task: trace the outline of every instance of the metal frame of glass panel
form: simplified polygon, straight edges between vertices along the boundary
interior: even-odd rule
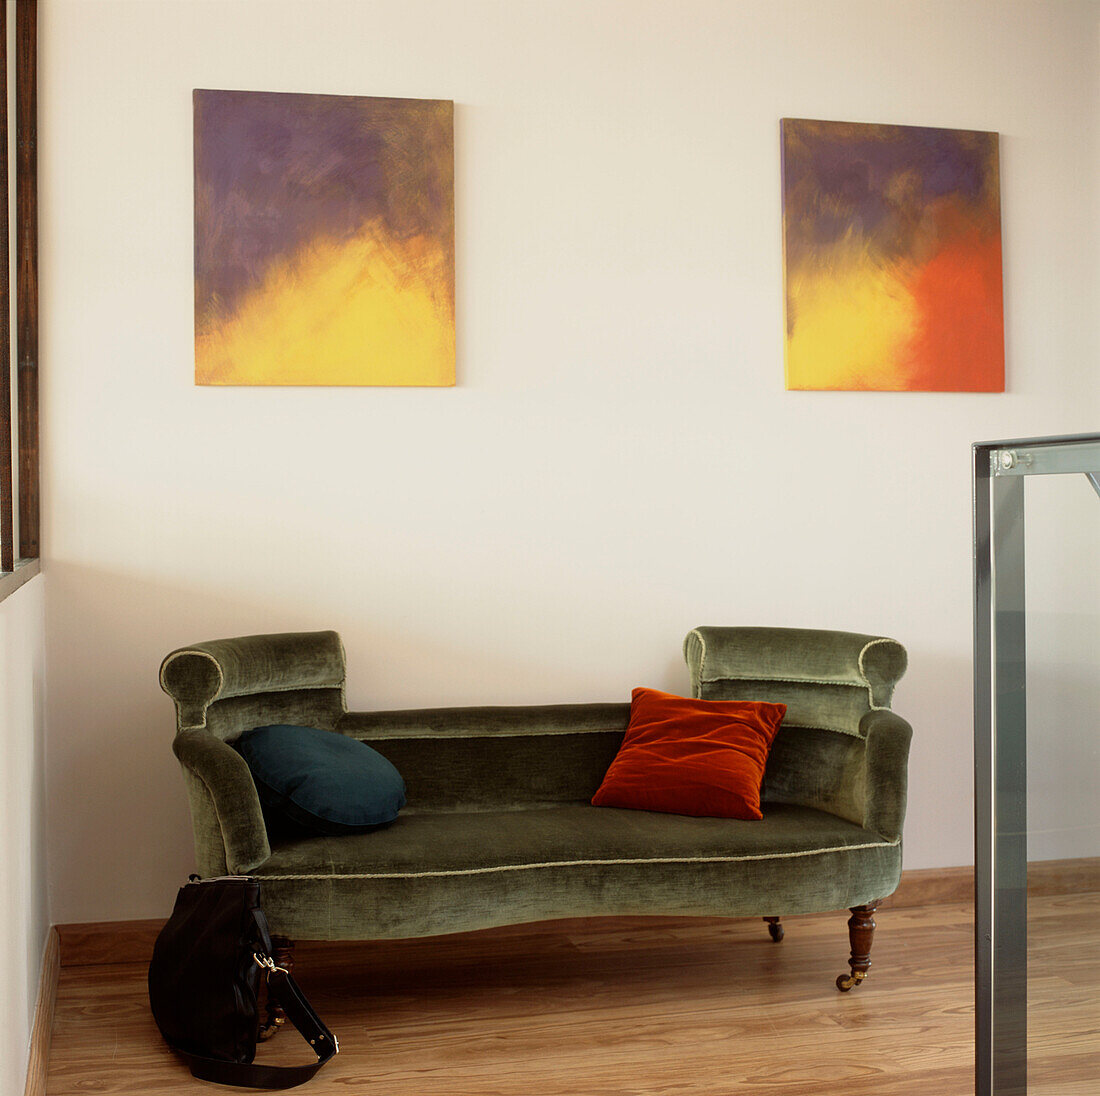
[[[1100,495],[1100,434],[984,442],[973,445],[974,624],[976,943],[976,1096],[1027,1096],[1027,846],[1025,578],[1024,565],[1024,481],[1030,475],[1083,474]]]

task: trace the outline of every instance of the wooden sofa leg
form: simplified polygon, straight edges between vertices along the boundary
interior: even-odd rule
[[[269,995],[266,1004],[266,1021],[260,1026],[259,1039],[265,1041],[273,1037],[286,1022],[287,1018],[284,1011]],[[282,936],[272,936],[273,952],[272,958],[277,966],[284,968],[288,973],[292,973],[294,966],[294,941]]]
[[[785,933],[779,917],[764,917],[763,919],[768,925],[768,930],[772,940],[777,943],[781,941],[784,937]]]
[[[851,951],[849,962],[851,970],[850,975],[839,975],[836,981],[837,988],[845,993],[865,980],[871,964],[870,953],[876,924],[873,917],[878,902],[850,908],[851,916],[848,923]]]

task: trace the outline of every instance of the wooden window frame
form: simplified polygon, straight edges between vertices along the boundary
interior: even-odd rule
[[[4,94],[0,97],[0,207],[0,236],[4,257],[0,264],[0,599],[7,596],[40,570],[40,521],[38,334],[37,54],[37,0],[16,0],[15,36],[16,148],[16,361],[14,401],[12,388],[8,142],[9,138],[8,100],[7,3],[0,0],[0,65],[3,71]],[[17,461],[13,461],[13,410],[18,429]],[[18,558],[15,553],[15,498],[18,492]]]

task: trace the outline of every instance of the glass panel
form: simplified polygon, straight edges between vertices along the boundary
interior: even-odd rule
[[[1083,474],[1030,475],[1026,483],[1026,567],[1027,800],[1026,827],[1028,871],[1027,918],[1027,1096],[1094,1096],[1100,1092],[1100,500]]]
[[[1100,943],[1096,915],[1100,908],[1100,631],[1100,435],[982,443],[974,446],[976,925],[976,1093],[981,1096],[1091,1096],[1100,1092]]]

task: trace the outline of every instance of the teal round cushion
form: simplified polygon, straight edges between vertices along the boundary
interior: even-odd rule
[[[406,801],[404,780],[392,763],[372,747],[336,732],[317,728],[286,725],[268,725],[245,732],[233,744],[251,769],[265,815],[272,814],[312,833],[328,835],[363,832],[393,822]]]

